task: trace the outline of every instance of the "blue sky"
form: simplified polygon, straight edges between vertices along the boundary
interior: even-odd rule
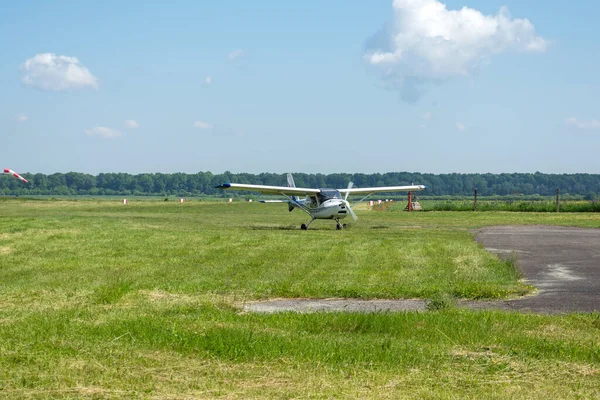
[[[146,1],[59,1],[0,1],[0,165],[21,172],[167,172],[306,172],[310,173],[407,171],[440,173],[493,172],[600,173],[600,107],[596,96],[600,91],[600,29],[597,23],[600,5],[597,1],[560,2],[475,0],[317,1]]]

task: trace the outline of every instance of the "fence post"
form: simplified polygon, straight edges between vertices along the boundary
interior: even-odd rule
[[[477,205],[478,207],[477,200],[477,188],[474,188],[474,197],[473,210],[476,211],[477,211]]]
[[[560,212],[560,204],[559,199],[560,191],[558,187],[556,190],[556,211],[557,213]]]

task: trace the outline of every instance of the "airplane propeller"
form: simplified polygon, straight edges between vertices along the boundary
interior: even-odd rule
[[[346,202],[346,207],[353,219],[357,222],[358,218],[354,211],[352,209],[349,202],[348,203],[347,199],[350,193],[350,191],[348,190],[345,195],[344,200],[345,204]],[[353,183],[351,180],[348,185],[347,189],[350,189],[353,187]]]
[[[350,213],[350,214],[355,221],[359,220],[358,219],[357,215],[355,213],[352,209],[348,203],[347,208]]]
[[[350,181],[347,188],[348,190],[345,195],[344,200],[347,201],[347,199],[350,193],[349,190],[350,189],[353,187],[353,183],[354,182]]]

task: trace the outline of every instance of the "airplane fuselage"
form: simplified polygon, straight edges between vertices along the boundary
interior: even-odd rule
[[[347,215],[346,202],[343,200],[331,199],[325,201],[319,206],[315,208],[310,208],[310,211],[314,218],[319,219],[344,219]]]
[[[347,201],[343,200],[339,191],[335,189],[320,189],[320,191],[317,195],[308,197],[304,200],[299,200],[298,202],[306,207],[306,210],[316,219],[344,219],[348,213],[347,207],[348,205]]]

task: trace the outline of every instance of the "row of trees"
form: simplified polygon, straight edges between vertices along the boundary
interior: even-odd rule
[[[427,174],[402,172],[368,174],[356,173],[314,174],[294,173],[295,184],[300,187],[322,187],[343,188],[352,180],[357,187],[406,185],[411,183],[428,185],[428,190],[423,195],[447,196],[472,195],[474,187],[481,196],[503,195],[553,195],[558,187],[565,194],[589,197],[594,197],[600,194],[600,174],[546,174],[542,173],[466,174]],[[30,183],[25,184],[7,175],[0,176],[0,195],[175,195],[182,196],[205,195],[232,195],[213,188],[218,184],[229,182],[270,185],[286,185],[286,175],[270,173],[255,174],[226,172],[222,174],[214,174],[210,172],[200,172],[193,174],[176,173],[170,174],[157,173],[132,175],[125,173],[101,173],[96,176],[77,172],[48,174],[22,174]]]

